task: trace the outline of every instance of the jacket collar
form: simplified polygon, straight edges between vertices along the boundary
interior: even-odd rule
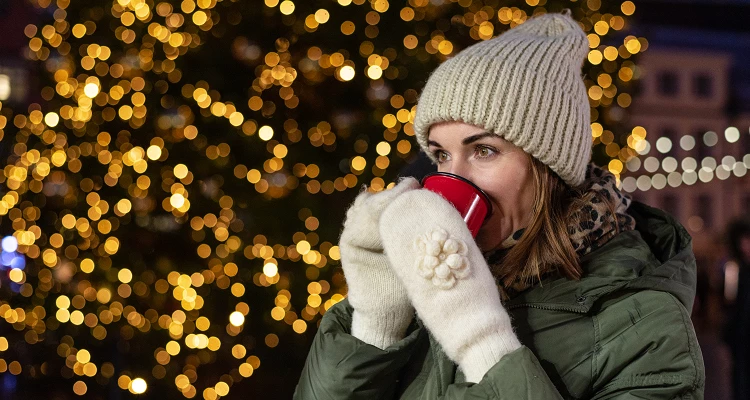
[[[636,220],[636,229],[618,234],[606,244],[579,259],[584,273],[579,281],[558,277],[550,277],[506,302],[506,308],[531,307],[585,313],[600,299],[616,291],[626,289],[640,290],[649,289],[671,293],[690,309],[695,295],[696,279],[696,266],[689,234],[679,223],[666,213],[635,201],[627,211]]]

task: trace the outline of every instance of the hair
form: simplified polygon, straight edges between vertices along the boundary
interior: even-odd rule
[[[600,196],[594,191],[586,192],[583,187],[572,188],[547,166],[528,154],[535,191],[531,218],[519,241],[510,249],[501,262],[493,271],[494,275],[500,278],[503,286],[507,288],[519,281],[528,281],[535,278],[540,280],[542,275],[552,270],[556,270],[564,277],[574,280],[580,279],[582,272],[578,255],[570,238],[569,225],[582,217],[580,210],[596,196],[608,206],[613,215],[616,207],[613,199]]]

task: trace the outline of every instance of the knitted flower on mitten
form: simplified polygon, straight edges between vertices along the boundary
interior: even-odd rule
[[[467,247],[465,243],[450,236],[445,230],[439,228],[416,238],[416,244],[418,255],[416,261],[416,269],[423,278],[429,279],[437,286],[442,289],[451,289],[455,284],[457,279],[467,276],[469,272],[467,254]]]
[[[463,219],[453,206],[439,195],[424,189],[408,191],[395,199],[383,212],[380,219],[380,230],[383,247],[397,276],[406,289],[408,296],[418,315],[449,357],[459,365],[470,382],[479,382],[487,371],[506,354],[518,349],[521,345],[513,331],[509,315],[502,305],[494,279],[483,257]]]

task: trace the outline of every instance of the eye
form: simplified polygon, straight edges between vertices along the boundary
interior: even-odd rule
[[[479,158],[487,158],[497,154],[497,150],[489,146],[483,145],[478,145],[475,149],[475,153],[478,159]]]
[[[435,158],[439,164],[444,162],[448,160],[448,154],[444,151],[442,150],[438,150],[433,153],[433,154]]]

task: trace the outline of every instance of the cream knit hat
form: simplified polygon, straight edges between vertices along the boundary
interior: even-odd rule
[[[562,14],[547,14],[531,18],[524,23],[492,39],[474,44],[443,63],[431,75],[419,99],[414,124],[415,134],[422,149],[435,161],[427,150],[428,133],[431,125],[443,121],[459,121],[482,127],[506,139],[548,166],[568,184],[578,187],[584,180],[585,171],[591,155],[591,139],[590,110],[586,89],[581,76],[581,69],[589,48],[588,38],[578,24],[567,11]]]

